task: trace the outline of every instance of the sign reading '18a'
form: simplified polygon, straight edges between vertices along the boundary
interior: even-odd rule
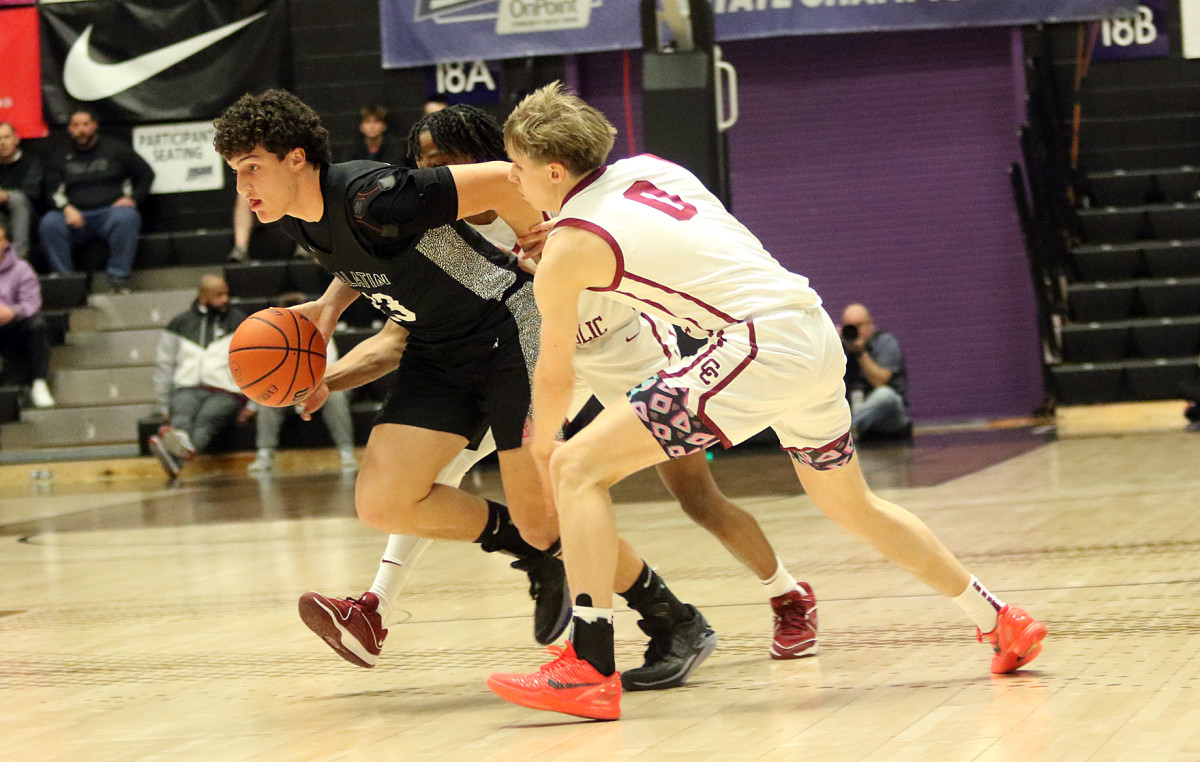
[[[436,89],[439,94],[462,94],[474,91],[479,85],[489,91],[497,91],[496,82],[485,61],[477,60],[469,63],[458,62],[454,63],[441,63],[436,66]]]
[[[428,92],[451,103],[466,103],[479,106],[497,104],[501,99],[502,69],[500,63],[481,60],[466,62],[439,63],[430,71],[426,78]]]

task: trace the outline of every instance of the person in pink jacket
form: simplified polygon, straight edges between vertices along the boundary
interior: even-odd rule
[[[8,222],[0,216],[0,356],[3,360],[3,369],[0,374],[8,379],[32,380],[30,394],[33,404],[39,408],[51,407],[55,404],[47,382],[49,367],[49,331],[45,318],[41,314],[42,300],[40,284],[36,274],[28,262],[20,258],[8,237]]]

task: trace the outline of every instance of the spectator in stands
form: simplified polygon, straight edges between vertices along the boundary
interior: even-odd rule
[[[253,247],[256,251],[256,258],[279,258],[287,253],[280,251],[286,247],[294,258],[312,261],[313,255],[301,246],[292,241],[275,226],[268,226],[261,230],[257,239],[254,238],[254,232],[258,227],[257,217],[251,212],[249,203],[245,197],[237,195],[234,200],[233,220],[234,244],[227,257],[229,262],[244,262],[250,259],[252,239],[257,241]]]
[[[380,105],[369,105],[360,109],[360,120],[359,129],[363,139],[355,143],[345,160],[367,160],[399,165],[405,160],[404,148],[402,144],[393,145],[387,138],[388,125],[386,108]]]
[[[855,303],[846,307],[843,313],[841,327],[842,340],[847,357],[845,384],[851,402],[852,424],[861,438],[904,436],[911,434],[912,426],[908,411],[906,362],[898,341],[892,333],[877,329],[866,306]]]
[[[43,191],[43,168],[38,158],[20,150],[20,138],[14,125],[0,120],[0,213],[6,214],[10,223],[9,237],[19,256],[24,259],[29,258],[31,224],[40,205]]]
[[[1186,427],[1188,431],[1200,431],[1200,382],[1190,380],[1179,383],[1179,394],[1188,404],[1184,412],[1185,418],[1188,422]]]
[[[8,240],[8,222],[0,215],[0,347],[6,379],[24,383],[31,379],[30,396],[35,407],[48,408],[55,404],[47,383],[50,351],[49,330],[44,316],[40,313],[42,302],[40,283],[35,272],[28,262],[18,256],[14,247]]]
[[[249,258],[249,248],[251,237],[256,221],[246,198],[239,194],[235,196],[232,222],[234,235],[234,244],[228,255],[228,260],[232,262],[246,262]]]
[[[320,410],[320,414],[339,452],[341,469],[347,472],[355,471],[358,465],[354,454],[354,433],[348,392],[339,391],[331,393]],[[295,413],[289,409],[260,406],[257,412],[256,444],[258,453],[248,469],[252,473],[268,472],[273,469],[280,438],[280,431],[287,415]],[[309,297],[299,291],[282,295],[276,305],[283,309],[310,301]],[[327,364],[331,365],[339,359],[335,341],[332,337],[327,344]]]
[[[427,99],[423,107],[423,115],[428,115],[447,108],[449,104],[445,99],[439,96],[434,96]]]
[[[59,273],[73,272],[72,247],[96,238],[104,238],[108,242],[109,258],[106,267],[110,289],[115,293],[128,292],[128,279],[133,266],[142,219],[137,207],[147,196],[154,178],[154,171],[128,144],[100,135],[98,121],[88,109],[78,109],[72,113],[68,127],[72,145],[51,162],[47,170],[47,188],[54,188],[52,200],[56,208],[43,216],[40,225],[41,240],[52,268]]]
[[[158,433],[149,440],[150,447],[171,480],[178,476],[183,466],[198,454],[206,452],[218,434],[233,423],[242,424],[254,414],[254,404],[248,402],[235,383],[228,366],[228,354],[233,332],[246,316],[240,310],[229,308],[229,288],[222,277],[206,274],[201,280],[197,298],[189,308],[172,319],[165,329],[158,346],[154,380],[159,412],[165,421]]]

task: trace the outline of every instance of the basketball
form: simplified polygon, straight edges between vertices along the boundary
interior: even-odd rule
[[[325,341],[315,325],[304,316],[294,311],[271,307],[255,313],[239,324],[232,338],[229,354],[229,368],[236,383],[246,396],[257,403],[272,407],[285,407],[301,402],[313,391],[323,378],[326,366]]]

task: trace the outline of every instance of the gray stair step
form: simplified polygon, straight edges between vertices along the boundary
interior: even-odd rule
[[[130,282],[135,294],[142,291],[161,291],[184,290],[190,291],[192,298],[194,298],[201,279],[206,274],[222,275],[222,266],[155,268],[135,271],[131,276]]]
[[[37,429],[33,424],[25,422],[11,422],[0,425],[0,446],[6,454],[10,451],[22,451],[37,448]]]
[[[152,403],[101,407],[24,410],[21,423],[0,425],[0,438],[5,450],[101,444],[135,443],[137,439],[137,421],[154,413],[155,407]]]
[[[76,407],[96,405],[120,405],[154,403],[156,398],[153,382],[154,365],[115,368],[91,369],[67,369],[56,371],[50,379],[57,407]]]
[[[72,333],[67,336],[67,345],[52,348],[51,359],[51,368],[55,370],[123,367],[155,364],[157,345],[162,332],[158,328],[115,332]]]
[[[0,450],[0,464],[41,463],[138,457],[140,453],[137,443],[118,443],[84,446],[71,446],[29,449],[10,449],[6,447]],[[53,469],[39,469],[31,472],[31,481],[49,480],[53,478]]]
[[[142,291],[119,295],[92,295],[89,299],[89,305],[96,313],[95,331],[122,331],[134,329],[159,328],[163,327],[178,314],[188,308],[196,297],[195,289],[177,290]]]

